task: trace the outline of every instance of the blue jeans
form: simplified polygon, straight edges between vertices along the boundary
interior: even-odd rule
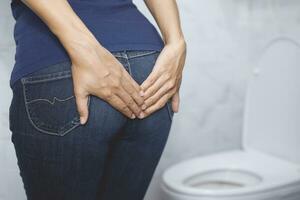
[[[102,99],[91,95],[88,102],[89,112],[88,122],[84,125],[80,124],[74,96],[70,62],[63,62],[32,73],[16,82],[13,88],[13,97],[10,107],[10,129],[12,133],[11,139],[14,145],[21,175],[28,200],[142,200],[158,163],[167,140],[172,121],[173,113],[170,100],[160,109],[144,119],[129,119]],[[118,59],[138,84],[142,83],[150,73],[160,52],[146,50],[144,51],[131,51],[113,52],[114,56]]]

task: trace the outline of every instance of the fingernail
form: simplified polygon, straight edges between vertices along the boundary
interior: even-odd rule
[[[144,91],[140,91],[140,96],[143,97],[144,95]]]
[[[84,118],[82,117],[80,117],[80,122],[83,126],[84,122]]]
[[[147,107],[144,103],[142,106],[142,110],[145,110]]]
[[[142,111],[139,115],[139,118],[144,118],[145,115]]]
[[[131,119],[135,119],[136,117],[133,113],[131,116]]]

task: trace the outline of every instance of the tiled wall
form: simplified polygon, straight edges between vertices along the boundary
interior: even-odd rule
[[[291,37],[296,40],[300,39],[300,2],[296,0],[262,0],[209,0],[178,0],[179,7],[181,12],[183,27],[188,45],[188,54],[181,91],[181,102],[180,113],[175,115],[170,137],[162,158],[146,196],[145,200],[160,200],[160,178],[163,170],[172,164],[192,157],[229,149],[241,148],[241,131],[244,99],[247,81],[251,74],[255,60],[258,56],[260,51],[271,39],[281,36]],[[8,85],[9,75],[12,68],[14,55],[14,43],[12,39],[13,21],[10,11],[9,0],[0,0],[0,87],[1,91],[0,112],[0,200],[21,200],[25,197],[18,171],[13,147],[10,141],[10,132],[8,128],[8,112],[11,96],[11,92]],[[141,0],[135,0],[136,4],[145,14],[151,18]]]

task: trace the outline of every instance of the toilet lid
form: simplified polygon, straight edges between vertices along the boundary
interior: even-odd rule
[[[244,117],[243,144],[244,148],[256,149],[300,164],[300,111],[300,44],[288,38],[281,38],[273,41],[265,48],[255,66],[253,76],[250,81],[247,93]]]

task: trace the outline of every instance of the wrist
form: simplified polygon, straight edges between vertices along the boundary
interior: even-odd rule
[[[186,42],[184,38],[182,37],[177,37],[179,38],[175,38],[171,40],[168,41],[168,43],[167,41],[165,45],[168,46],[169,46],[175,49],[181,50],[185,50],[186,48]]]
[[[176,30],[170,30],[167,32],[163,33],[163,36],[165,44],[175,43],[177,42],[181,42],[185,41],[184,36],[181,30],[174,29]]]
[[[63,31],[62,31],[58,34],[56,34],[70,57],[76,56],[78,51],[78,50],[83,49],[89,51],[93,51],[93,48],[94,50],[98,44],[99,47],[100,44],[91,32],[86,28],[70,28],[70,29]]]

